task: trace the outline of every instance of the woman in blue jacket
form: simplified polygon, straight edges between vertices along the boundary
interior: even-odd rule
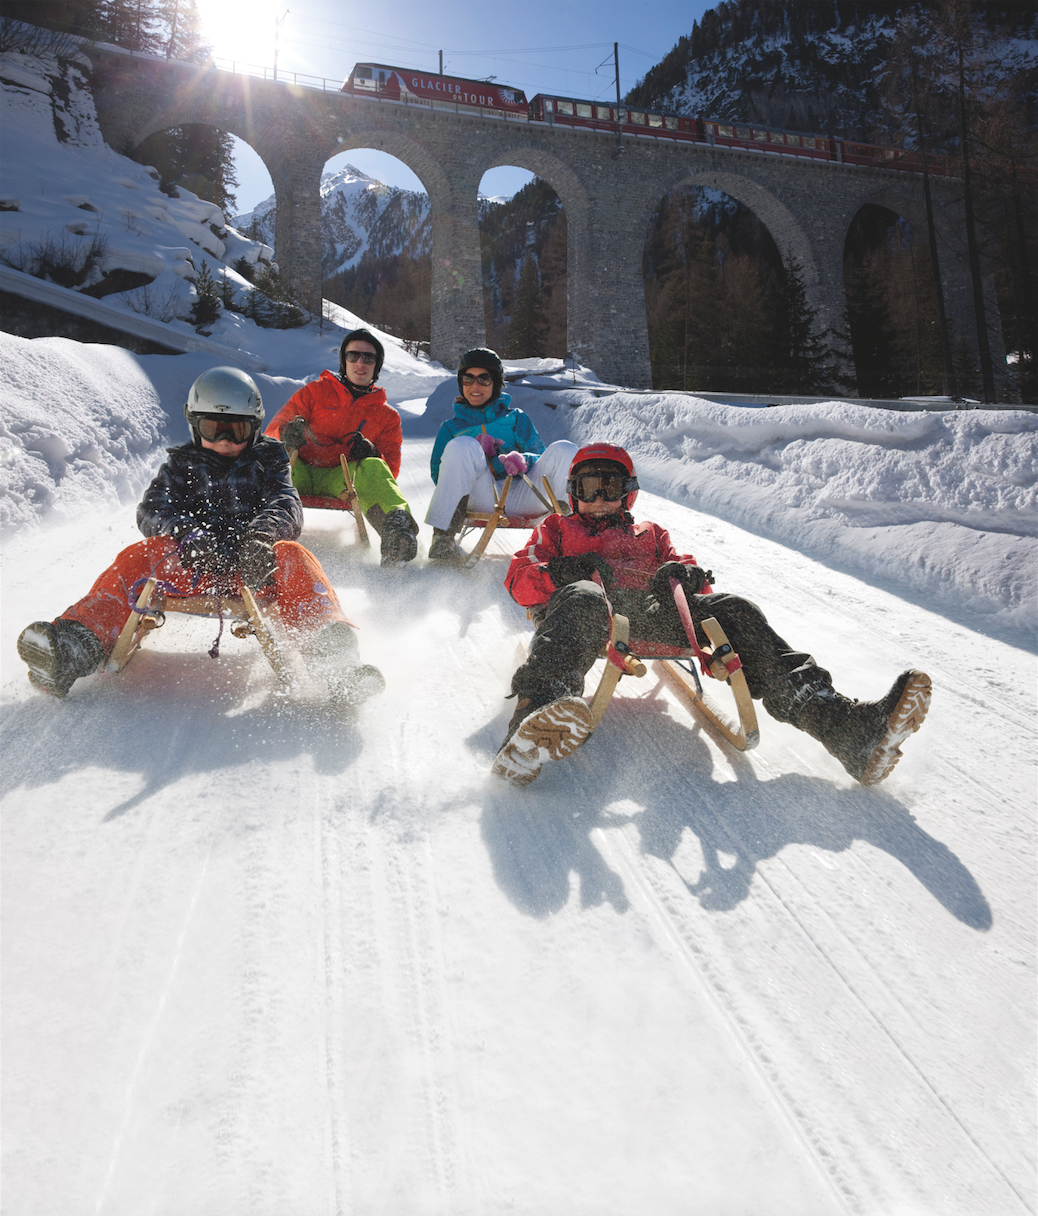
[[[454,541],[468,511],[491,511],[505,476],[514,476],[507,503],[509,514],[526,515],[544,514],[546,507],[523,478],[523,474],[543,494],[542,476],[547,478],[557,496],[563,492],[576,445],[563,439],[546,447],[526,413],[511,407],[509,394],[503,393],[504,377],[501,359],[489,348],[476,348],[466,353],[458,363],[459,396],[455,400],[455,415],[441,425],[432,451],[431,474],[436,487],[425,519],[435,533],[429,551],[430,560],[457,561],[464,555]]]

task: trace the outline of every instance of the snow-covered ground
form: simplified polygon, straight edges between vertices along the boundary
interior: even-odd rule
[[[646,487],[637,503],[731,587],[762,603],[785,636],[814,651],[849,695],[876,696],[906,664],[922,665],[935,679],[932,714],[885,785],[864,791],[812,740],[763,716],[760,748],[738,756],[690,718],[653,676],[625,683],[588,747],[520,794],[487,776],[511,704],[502,698],[531,628],[501,587],[510,533],[475,570],[381,570],[340,515],[308,511],[305,535],[361,629],[363,655],[387,673],[387,693],[349,716],[279,697],[256,645],[225,639],[220,661],[207,659],[212,623],[175,619],[122,674],[81,680],[63,703],[33,693],[13,647],[23,624],[59,613],[134,534],[133,504],[167,444],[183,437],[182,400],[205,355],[138,357],[113,348],[0,336],[4,386],[4,497],[9,523],[2,568],[4,1191],[7,1210],[30,1213],[632,1213],[1027,1213],[1034,1205],[1034,416],[1016,411],[897,415],[838,405],[745,410],[663,395],[597,395],[558,376],[555,390],[514,389],[545,437],[617,438],[635,449]],[[385,379],[406,421],[402,485],[419,517],[428,501],[430,440],[452,394],[449,379],[391,346]],[[258,376],[270,412],[299,384],[297,378]]]
[[[788,640],[813,652],[849,696],[878,696],[906,665],[922,666],[935,681],[931,715],[883,786],[861,789],[818,744],[762,713],[760,748],[738,755],[690,717],[653,676],[625,681],[588,746],[519,793],[487,774],[512,706],[503,695],[532,631],[501,585],[507,555],[523,538],[500,532],[474,571],[439,570],[420,558],[407,569],[382,571],[341,514],[308,511],[304,534],[361,630],[362,655],[386,672],[387,692],[352,714],[279,693],[255,643],[225,637],[212,662],[213,622],[173,618],[122,674],[82,679],[60,703],[33,692],[14,648],[19,629],[72,603],[135,533],[134,504],[169,445],[186,437],[181,403],[211,355],[136,356],[118,348],[0,334],[0,649],[3,1208],[27,1216],[257,1216],[295,1214],[654,1216],[998,1216],[1035,1211],[1035,728],[1038,417],[1021,411],[893,413],[838,403],[747,410],[676,395],[614,392],[587,371],[527,360],[512,394],[546,438],[620,440],[634,452],[644,487],[636,506],[715,572],[718,585],[756,599]],[[419,519],[430,497],[429,448],[453,395],[453,375],[388,341],[383,384],[405,420],[402,484]],[[234,332],[233,341],[268,368],[258,378],[270,416],[305,378],[336,364],[337,327]]]

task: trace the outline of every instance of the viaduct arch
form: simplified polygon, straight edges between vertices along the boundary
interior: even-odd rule
[[[432,358],[453,367],[462,351],[485,343],[477,188],[487,169],[513,164],[547,180],[566,208],[568,233],[568,348],[605,380],[643,388],[652,384],[641,262],[649,218],[665,194],[685,184],[717,187],[743,203],[767,226],[781,254],[791,251],[802,264],[809,301],[825,324],[835,324],[845,308],[843,253],[849,226],[862,205],[877,204],[922,224],[922,201],[918,175],[648,137],[624,138],[622,153],[610,134],[367,99],[129,54],[95,46],[85,48],[94,65],[94,94],[102,133],[113,148],[127,153],[155,131],[188,123],[212,125],[234,134],[255,149],[270,173],[278,203],[275,242],[279,266],[302,304],[316,312],[321,305],[320,182],[326,160],[350,148],[373,147],[393,154],[416,173],[429,195],[432,236]],[[932,181],[949,322],[958,338],[977,345],[961,203],[938,178]],[[988,277],[993,358],[997,367],[1005,360],[992,286]]]

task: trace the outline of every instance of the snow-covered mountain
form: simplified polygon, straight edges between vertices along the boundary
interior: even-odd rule
[[[804,5],[792,0],[733,0],[710,9],[628,96],[629,102],[707,118],[764,123],[789,129],[835,134],[849,139],[895,141],[900,137],[896,115],[884,115],[884,93],[899,15],[910,7],[866,0],[843,3],[833,0]],[[992,73],[1006,75],[1034,68],[1038,52],[1038,18],[1032,5],[1003,5],[977,16],[977,36],[984,39]]]
[[[321,182],[323,275],[326,279],[357,264],[365,252],[379,258],[403,253],[415,258],[431,252],[428,196],[422,193],[387,186],[350,165],[323,176]],[[234,217],[232,222],[237,229],[250,232],[273,247],[276,227],[276,199],[272,195],[250,211]]]

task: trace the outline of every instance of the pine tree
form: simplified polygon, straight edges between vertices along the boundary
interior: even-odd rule
[[[528,250],[524,260],[517,287],[505,355],[510,358],[543,357],[543,336],[544,328],[541,307],[540,283],[537,265],[532,250]]]

